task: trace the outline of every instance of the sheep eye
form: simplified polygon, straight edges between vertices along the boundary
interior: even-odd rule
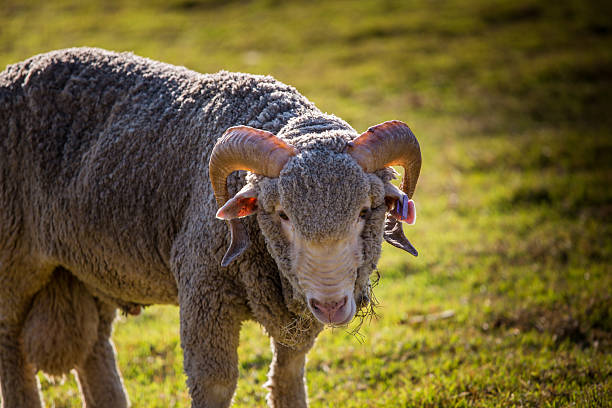
[[[279,210],[278,215],[282,220],[288,221],[289,219],[285,212],[284,211],[280,211]]]
[[[366,219],[367,216],[369,212],[369,209],[367,208],[363,208],[360,213],[359,216],[360,219]]]

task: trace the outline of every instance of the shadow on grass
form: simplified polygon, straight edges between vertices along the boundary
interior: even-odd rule
[[[489,316],[494,328],[514,328],[523,332],[532,330],[551,333],[557,345],[567,341],[586,347],[590,346],[607,350],[612,349],[612,297],[605,288],[585,298],[566,298],[547,304],[533,304],[510,311],[499,311]]]

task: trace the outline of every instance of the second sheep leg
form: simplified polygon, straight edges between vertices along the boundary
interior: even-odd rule
[[[111,407],[122,408],[129,406],[129,402],[125,392],[122,379],[116,363],[114,347],[110,338],[112,330],[112,324],[116,314],[116,309],[108,304],[97,301],[99,317],[98,338],[91,352],[85,361],[76,368],[80,388],[87,408]]]

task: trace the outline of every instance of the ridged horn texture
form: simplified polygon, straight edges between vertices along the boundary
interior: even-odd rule
[[[209,164],[209,170],[211,183],[214,190],[215,197],[219,208],[229,200],[226,179],[235,170],[246,170],[269,177],[277,177],[288,160],[297,153],[296,149],[278,138],[272,133],[246,126],[236,126],[228,129],[217,142],[212,152]]]
[[[394,120],[381,123],[370,128],[349,144],[348,152],[366,172],[370,173],[388,166],[399,165],[403,167],[405,173],[400,187],[411,199],[420,173],[421,163],[421,154],[419,144],[415,136],[407,125],[400,121]]]
[[[269,177],[278,177],[282,169],[289,159],[297,153],[296,149],[279,139],[272,133],[246,126],[236,126],[228,129],[216,143],[211,154],[209,165],[209,175],[219,209],[230,199],[227,187],[227,178],[234,170],[246,170]],[[222,259],[221,266],[226,267],[249,247],[250,243],[247,232],[243,224],[238,219],[232,219],[228,221],[231,237],[230,246]]]

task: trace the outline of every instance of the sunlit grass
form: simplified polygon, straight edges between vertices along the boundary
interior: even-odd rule
[[[425,158],[416,196],[418,224],[404,229],[421,254],[415,259],[385,244],[379,266],[380,279],[376,289],[379,318],[363,325],[357,337],[342,329],[323,332],[308,359],[309,394],[312,407],[408,407],[609,406],[612,389],[612,266],[612,188],[612,144],[609,107],[612,84],[612,26],[606,2],[483,1],[442,1],[318,2],[145,0],[132,2],[5,2],[0,9],[0,64],[5,65],[51,49],[86,45],[133,52],[207,73],[223,69],[272,75],[296,87],[321,108],[348,120],[358,131],[388,119],[406,120],[418,137]],[[125,383],[134,407],[189,407],[178,330],[178,310],[173,307],[150,307],[139,317],[120,318],[113,334]],[[246,323],[241,334],[240,377],[234,405],[241,407],[265,406],[265,380],[271,355],[268,338],[257,323]],[[74,379],[55,386],[41,376],[47,405],[58,407],[81,407]]]

